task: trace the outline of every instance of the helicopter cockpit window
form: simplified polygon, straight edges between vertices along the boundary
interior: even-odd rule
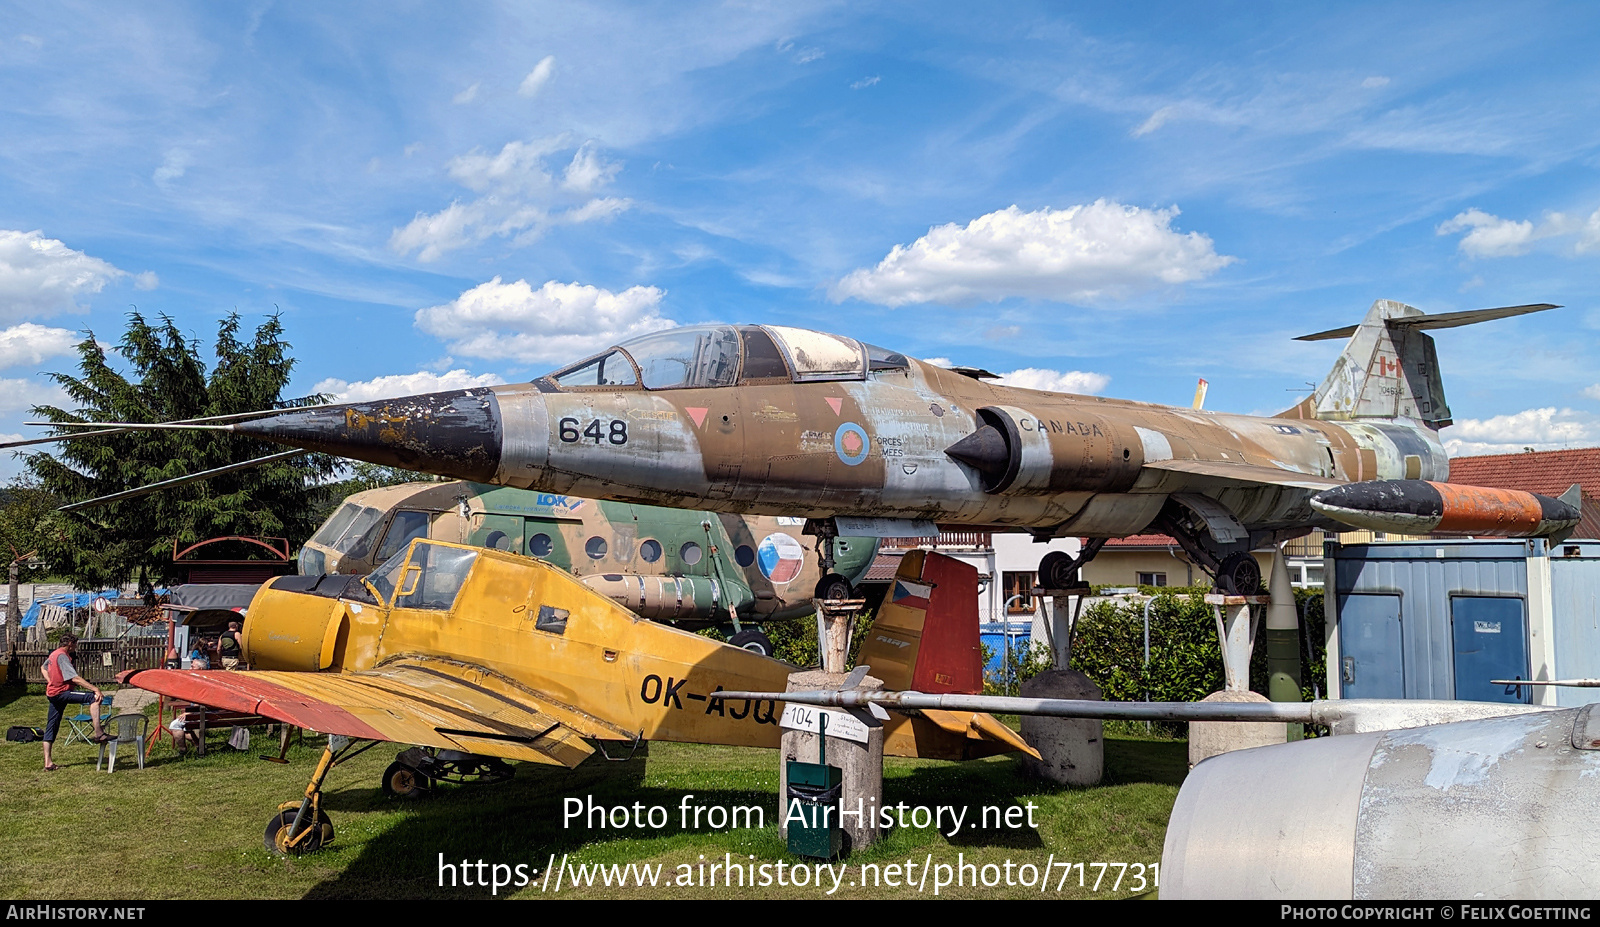
[[[374,525],[385,515],[382,510],[347,502],[318,530],[310,542],[339,552],[346,553]]]
[[[426,512],[406,510],[401,510],[396,512],[377,555],[379,561],[386,560],[418,537],[426,536],[429,525],[429,516]]]
[[[866,372],[866,356],[861,343],[846,337],[808,330],[778,326],[761,326],[772,337],[787,358],[797,381],[864,379]]]
[[[400,552],[365,578],[382,601],[389,602],[396,608],[447,610],[452,607],[478,555],[476,550],[441,546],[418,540],[408,552]]]
[[[736,330],[731,326],[689,326],[643,336],[619,346],[630,355],[640,370],[643,385],[649,389],[700,388],[732,385],[738,376],[740,341]]]
[[[583,362],[551,375],[562,387],[601,387],[630,386],[636,384],[637,376],[627,357],[617,350],[612,350],[596,358]]]

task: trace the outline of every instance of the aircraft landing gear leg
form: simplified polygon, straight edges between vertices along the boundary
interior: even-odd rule
[[[333,840],[334,834],[332,822],[320,806],[322,786],[332,768],[374,746],[378,741],[370,742],[358,749],[350,750],[356,742],[336,736],[331,736],[301,801],[284,803],[267,823],[264,838],[265,849],[275,853],[299,855],[314,852]]]
[[[837,535],[837,528],[833,520],[829,518],[809,521],[805,533],[814,533],[818,539],[816,548],[819,558],[819,565],[822,576],[814,590],[814,598],[830,601],[852,599],[856,590],[846,577],[832,571],[836,562],[834,554]]]
[[[1081,568],[1094,558],[1106,543],[1106,538],[1093,538],[1086,541],[1077,557],[1073,557],[1063,552],[1053,551],[1045,555],[1040,561],[1037,574],[1039,586],[1046,589],[1061,590],[1074,588],[1080,583],[1079,574]]]

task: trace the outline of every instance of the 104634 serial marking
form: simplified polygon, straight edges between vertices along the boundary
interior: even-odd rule
[[[611,419],[604,422],[598,418],[591,420],[580,432],[580,419],[565,416],[558,421],[558,436],[563,443],[577,443],[589,441],[596,445],[607,443],[614,445],[625,445],[628,441],[628,422],[622,419]]]

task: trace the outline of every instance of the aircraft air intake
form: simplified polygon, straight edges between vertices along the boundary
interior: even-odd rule
[[[493,479],[500,464],[503,430],[498,402],[490,388],[432,393],[396,399],[298,410],[231,426],[234,431],[277,443],[384,465],[481,482]]]
[[[976,410],[982,423],[976,431],[947,448],[944,454],[979,471],[981,489],[987,494],[1046,495],[1063,491],[1123,491],[1134,484],[1144,457],[1132,449],[1138,445],[1107,419],[1078,410],[1070,412],[1035,411],[1011,406],[987,406]]]
[[[985,424],[976,431],[947,448],[944,452],[951,458],[971,466],[986,477],[985,483],[998,483],[1004,478],[1010,462],[1011,453],[1003,434],[993,426]]]

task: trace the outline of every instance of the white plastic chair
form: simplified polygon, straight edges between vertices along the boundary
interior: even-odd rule
[[[110,762],[107,771],[114,772],[119,745],[129,744],[137,756],[139,769],[144,770],[145,738],[148,726],[148,717],[140,713],[126,713],[106,719],[105,724],[115,724],[115,737],[110,741],[100,744],[100,751],[96,766],[97,772],[106,758],[107,747],[110,749]]]

